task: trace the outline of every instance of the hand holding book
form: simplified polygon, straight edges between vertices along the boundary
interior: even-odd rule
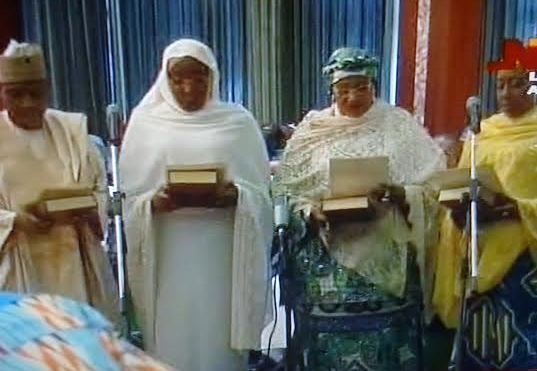
[[[228,182],[217,188],[216,194],[216,198],[214,206],[217,207],[227,207],[236,206],[238,198],[238,190],[235,184],[231,183],[232,182]]]
[[[406,200],[406,193],[404,187],[395,185],[382,184],[371,191],[368,195],[368,201],[372,209],[378,212],[383,209],[385,204],[390,207],[395,206],[402,214],[407,222],[408,223],[408,218],[410,211],[410,207]]]
[[[176,210],[179,206],[176,201],[178,200],[170,194],[170,188],[167,186],[160,190],[153,197],[151,203],[152,210],[157,213],[170,212]]]
[[[182,207],[203,208],[215,208],[235,206],[238,198],[238,188],[232,183],[228,182],[211,190],[202,190],[188,187],[182,188],[166,186],[153,197],[152,202],[152,210],[158,213],[173,211]]]
[[[97,202],[91,188],[81,185],[73,185],[60,188],[43,190],[37,200],[27,205],[24,210],[20,215],[19,226],[25,229],[32,229],[37,226],[40,231],[46,226],[50,227],[54,223],[76,224],[77,218],[89,215],[97,214]]]
[[[53,223],[50,219],[44,218],[33,214],[29,212],[20,212],[16,215],[13,227],[14,231],[18,231],[24,233],[47,233],[50,229]]]
[[[479,197],[478,204],[478,222],[484,224],[510,219],[519,219],[517,203],[502,193],[490,193],[494,197]],[[458,228],[463,229],[466,227],[466,220],[470,204],[470,198],[468,193],[464,193],[459,203],[451,209],[451,217]]]

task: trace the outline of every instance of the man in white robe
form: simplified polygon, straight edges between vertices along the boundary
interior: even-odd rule
[[[116,305],[115,284],[111,268],[101,245],[102,230],[100,216],[95,208],[88,211],[80,211],[58,218],[30,206],[39,202],[43,191],[77,187],[92,189],[101,206],[105,188],[103,165],[88,138],[85,115],[48,109],[49,83],[47,79],[43,55],[40,46],[12,41],[0,58],[0,97],[4,110],[0,114],[0,290],[20,292],[58,294],[91,304],[115,321]],[[105,214],[104,207],[99,207],[101,214]]]

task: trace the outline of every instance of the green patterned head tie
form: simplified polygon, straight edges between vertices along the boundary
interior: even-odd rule
[[[343,71],[351,73],[354,75],[364,75],[374,79],[377,77],[378,65],[379,63],[376,57],[369,56],[363,49],[348,47],[338,49],[332,53],[327,63],[322,70],[323,74],[329,76],[333,79],[332,77],[336,71]],[[336,81],[331,81],[331,84],[335,83]]]

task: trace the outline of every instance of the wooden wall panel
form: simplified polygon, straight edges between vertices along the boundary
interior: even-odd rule
[[[465,102],[469,96],[478,94],[480,85],[481,57],[481,37],[484,14],[484,0],[432,0],[431,5],[430,31],[425,116],[425,122],[432,134],[454,133],[461,130],[465,125]]]

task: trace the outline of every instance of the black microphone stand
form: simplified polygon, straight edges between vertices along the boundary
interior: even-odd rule
[[[450,364],[447,370],[454,371],[463,371],[462,365],[464,350],[465,325],[467,325],[468,313],[468,302],[477,294],[478,270],[479,257],[478,252],[478,212],[479,190],[479,182],[477,174],[476,157],[476,141],[479,130],[479,122],[470,124],[470,190],[469,199],[470,203],[467,212],[465,232],[470,238],[464,253],[460,274],[461,284],[461,304],[459,316],[459,324],[456,334]]]
[[[292,283],[291,272],[289,262],[291,258],[289,242],[289,229],[288,231],[289,215],[287,196],[282,196],[281,202],[275,205],[275,211],[276,237],[278,244],[278,270],[280,277],[280,302],[283,303],[285,310],[285,327],[286,341],[285,364],[285,370],[290,371],[294,370],[294,361],[292,341],[292,296],[290,292]]]
[[[123,323],[122,334],[132,343],[141,347],[141,335],[138,331],[134,331],[132,324],[133,319],[129,315],[129,308],[131,308],[131,299],[129,295],[127,275],[126,255],[127,251],[124,235],[123,211],[123,200],[125,196],[120,187],[119,166],[119,148],[121,143],[120,126],[122,120],[120,110],[117,105],[113,104],[107,107],[107,121],[109,122],[110,130],[109,146],[112,178],[112,183],[110,189],[110,202],[109,215],[113,218],[114,230],[114,248],[112,251],[115,256],[119,302],[119,308]]]

